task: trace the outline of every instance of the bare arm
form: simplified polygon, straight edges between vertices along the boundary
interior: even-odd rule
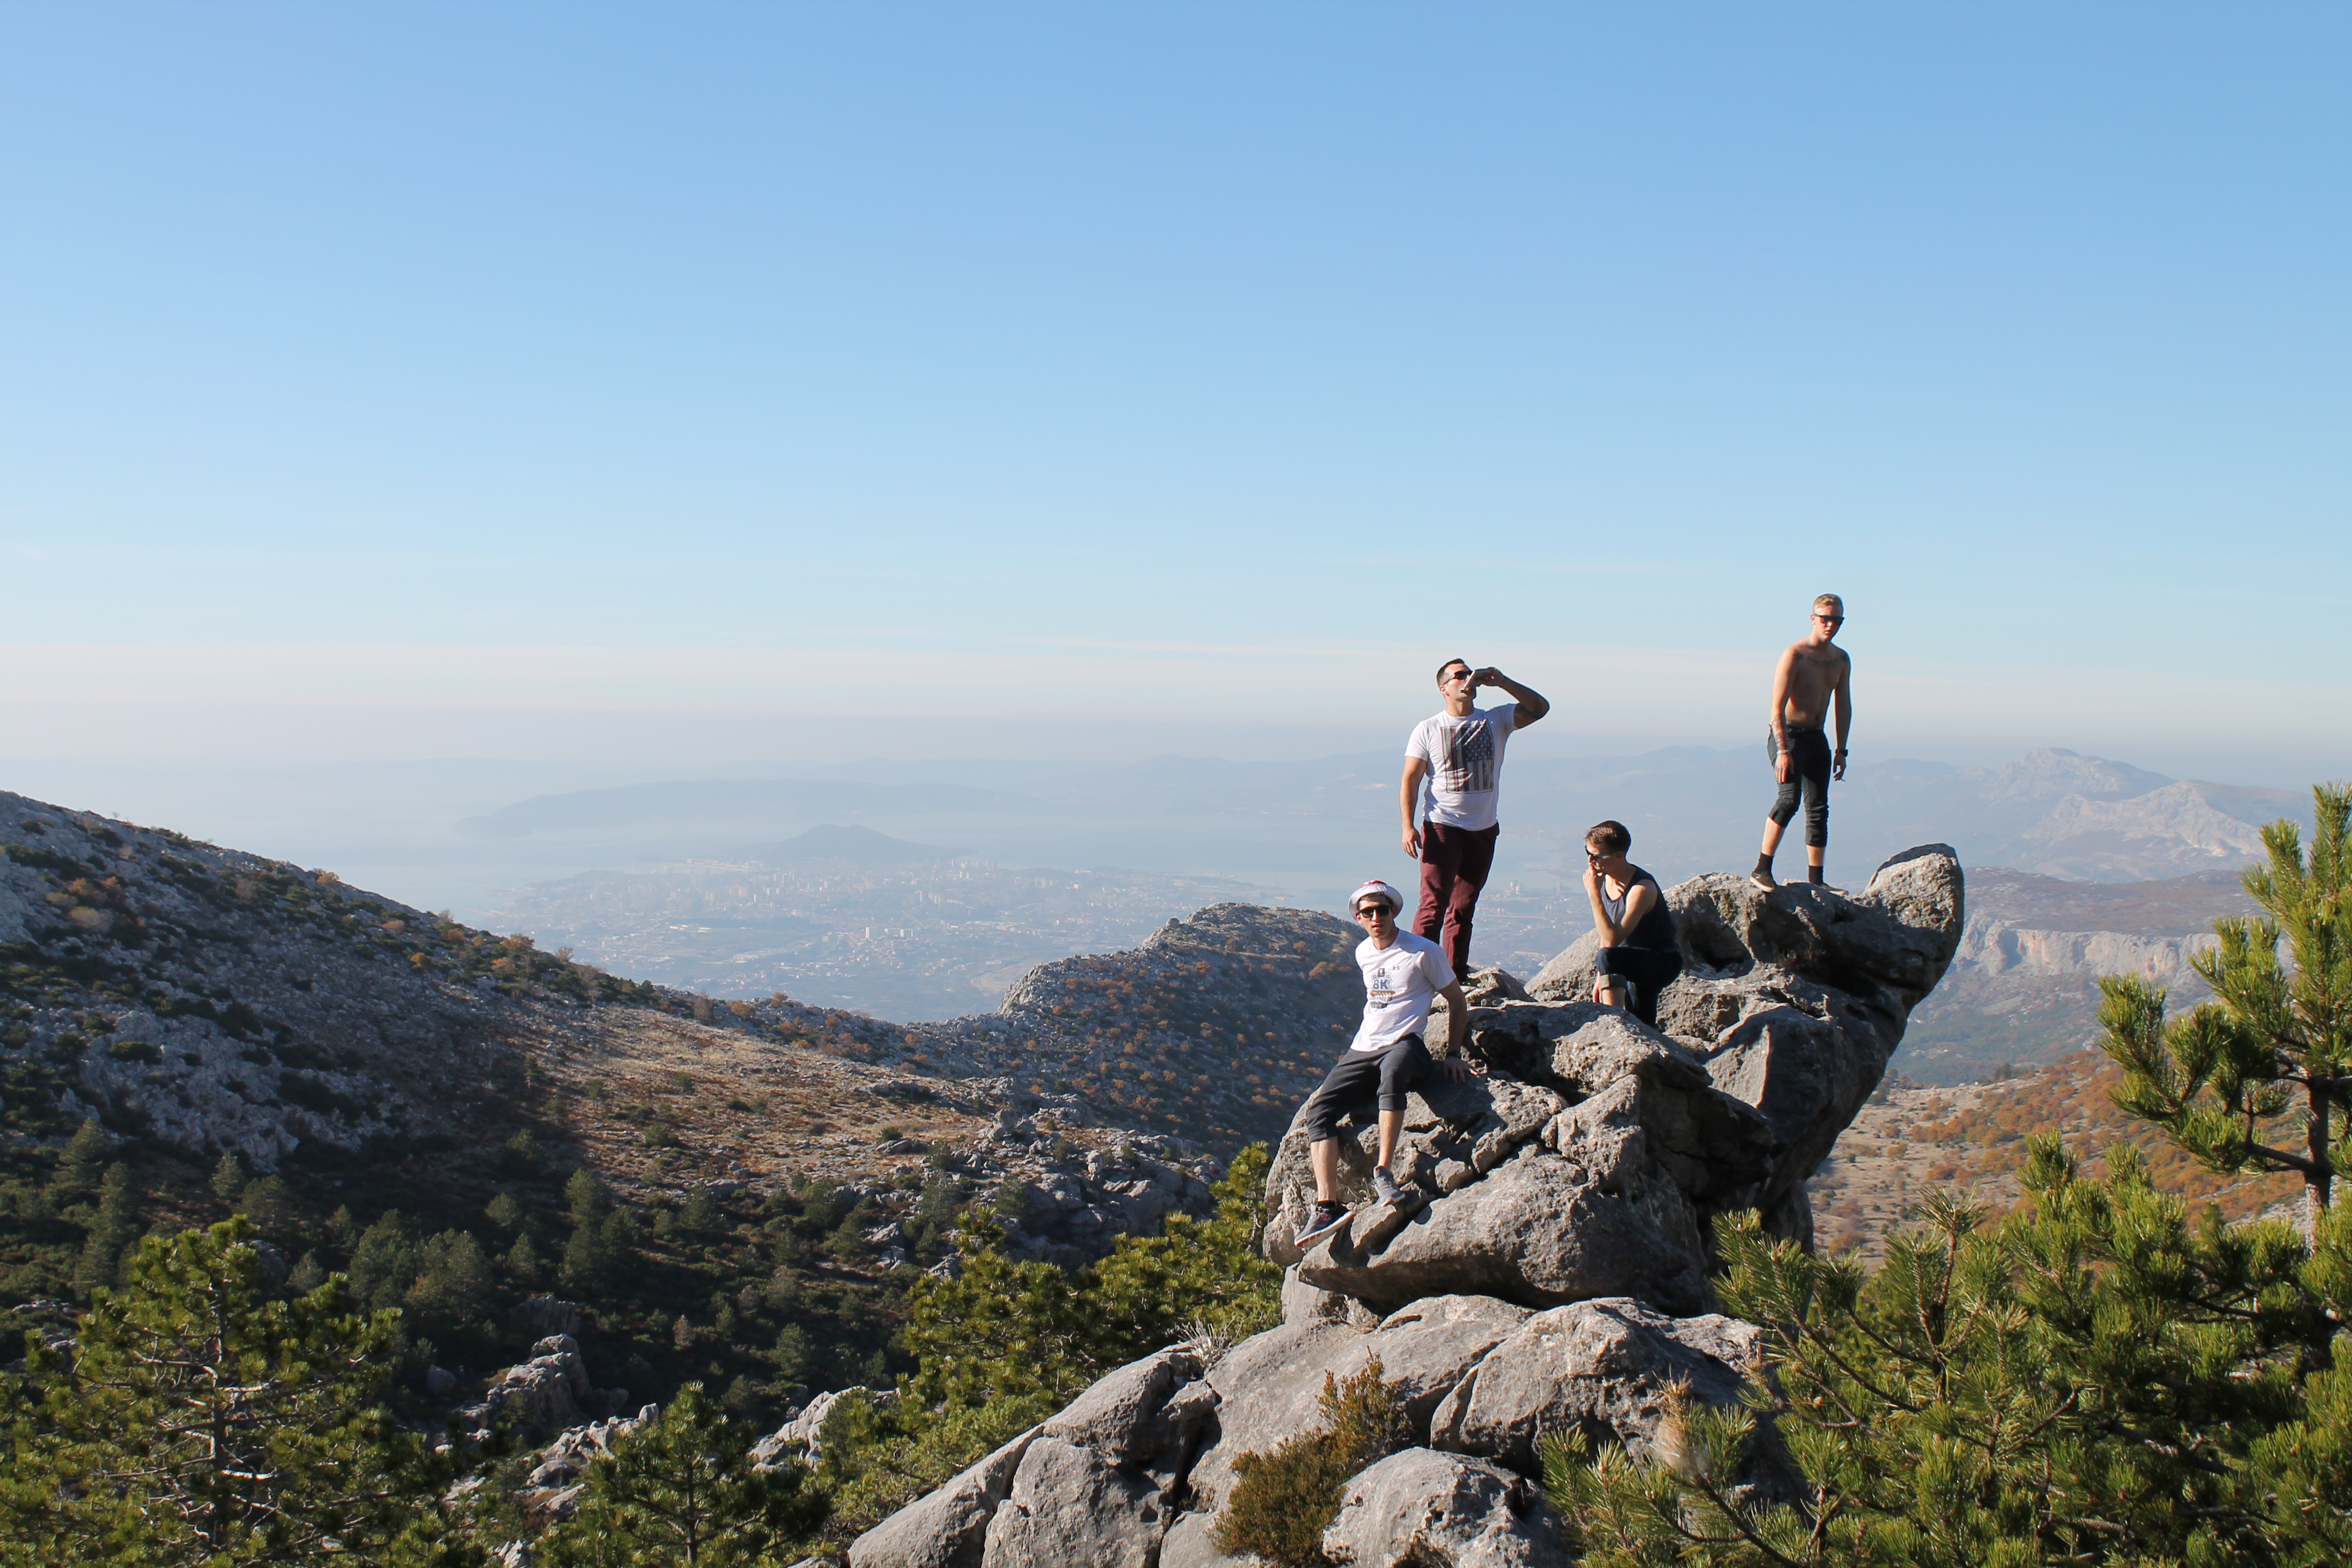
[[[1836,737],[1833,770],[1835,776],[1842,781],[1845,767],[1847,742],[1852,716],[1851,680],[1851,658],[1847,656],[1843,663],[1834,693],[1834,707]]]
[[[1400,791],[1402,848],[1408,857],[1419,859],[1421,853],[1421,839],[1415,825],[1415,816],[1422,783],[1428,771],[1428,763],[1421,757],[1408,756],[1404,762]]]
[[[1477,671],[1474,677],[1475,686],[1488,686],[1501,688],[1513,697],[1517,705],[1513,729],[1523,729],[1538,721],[1549,712],[1549,701],[1538,692],[1515,681],[1498,669],[1492,667]]]
[[[1794,646],[1783,651],[1776,667],[1772,689],[1769,726],[1775,743],[1777,781],[1785,784],[1792,775],[1792,763],[1790,756],[1785,715],[1795,658]]]
[[[1605,946],[1621,946],[1628,931],[1637,929],[1655,900],[1655,895],[1649,882],[1635,882],[1627,894],[1624,902],[1624,919],[1622,926],[1610,919],[1602,895],[1600,873],[1588,867],[1585,881],[1596,927]]]

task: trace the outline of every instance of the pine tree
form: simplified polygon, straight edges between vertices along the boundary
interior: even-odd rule
[[[389,1209],[361,1236],[353,1247],[348,1269],[350,1288],[356,1300],[371,1310],[378,1310],[399,1306],[417,1276],[417,1238],[414,1227],[396,1209]]]
[[[2312,1244],[2283,1223],[2191,1225],[2182,1201],[2157,1193],[2127,1143],[2108,1152],[2109,1180],[2087,1182],[2053,1138],[2034,1139],[2024,1175],[2031,1208],[1993,1227],[1979,1210],[1944,1195],[1927,1202],[1927,1224],[1890,1237],[1885,1266],[1866,1278],[1854,1258],[1822,1258],[1766,1237],[1752,1215],[1717,1221],[1724,1309],[1766,1329],[1770,1377],[1751,1382],[1745,1407],[1720,1411],[1675,1402],[1650,1454],[1586,1453],[1580,1434],[1547,1446],[1547,1482],[1590,1568],[1793,1568],[2042,1563],[2311,1563],[2344,1562],[2352,1546],[2352,1404],[2338,1372],[2304,1355],[2314,1319],[2340,1325],[2352,1310],[2352,1214],[2324,1214]]]
[[[101,1186],[97,1210],[75,1269],[73,1282],[76,1292],[86,1297],[100,1287],[114,1283],[123,1254],[139,1238],[135,1195],[131,1171],[119,1162],[108,1168]]]
[[[60,1214],[75,1205],[89,1202],[99,1191],[108,1139],[95,1118],[83,1120],[63,1151],[46,1193],[51,1208]]]
[[[575,1226],[566,1244],[560,1265],[560,1280],[566,1289],[582,1293],[592,1292],[600,1289],[609,1271],[608,1261],[599,1226],[593,1223],[582,1223]]]
[[[2168,1022],[2165,990],[2131,975],[2102,979],[2104,1048],[2126,1074],[2116,1102],[2166,1131],[2184,1149],[2216,1172],[2292,1171],[2302,1176],[2311,1208],[2329,1206],[2352,1098],[2352,785],[2315,786],[2315,835],[2307,858],[2296,825],[2283,819],[2262,830],[2270,860],[2245,872],[2244,886],[2265,915],[2217,921],[2218,950],[2197,954],[2191,963],[2214,992],[2214,1000]],[[2304,1145],[2300,1152],[2271,1144],[2264,1125],[2287,1110],[2302,1101]],[[2292,970],[2281,963],[2277,949],[2284,938],[2293,957]]]
[[[251,1178],[242,1153],[234,1149],[224,1151],[215,1168],[210,1180],[212,1190],[224,1204],[235,1206]]]
[[[13,1464],[0,1490],[0,1563],[99,1562],[214,1568],[331,1558],[358,1563],[483,1564],[483,1553],[431,1528],[432,1504],[448,1479],[422,1444],[400,1432],[376,1398],[392,1367],[393,1319],[353,1316],[334,1279],[303,1298],[273,1300],[261,1276],[250,1226],[235,1218],[217,1226],[141,1244],[120,1289],[103,1290],[79,1325],[71,1358],[38,1349],[27,1359],[27,1394],[13,1420]]]
[[[825,1517],[827,1501],[795,1464],[767,1474],[754,1470],[749,1452],[754,1434],[711,1405],[699,1384],[688,1384],[656,1420],[617,1442],[613,1454],[592,1464],[576,1513],[540,1539],[533,1560],[551,1568],[636,1568],[640,1565],[681,1564],[688,1568],[749,1568],[763,1560],[782,1562],[782,1547],[814,1531]]]
[[[1264,1144],[1243,1149],[1212,1192],[1217,1206],[1207,1220],[1171,1212],[1159,1237],[1122,1236],[1109,1256],[1095,1265],[1087,1282],[1087,1315],[1097,1327],[1089,1359],[1104,1371],[1203,1330],[1221,1343],[1234,1343],[1279,1322],[1282,1270],[1265,1260],[1259,1247],[1265,1179],[1271,1160]]]
[[[807,1378],[812,1360],[810,1342],[804,1330],[797,1323],[787,1323],[781,1331],[770,1353],[777,1370],[778,1381],[787,1385],[803,1383]]]
[[[501,1191],[493,1196],[484,1212],[486,1216],[503,1232],[512,1234],[523,1225],[526,1215],[521,1205],[511,1193]]]
[[[528,1288],[536,1285],[544,1268],[543,1263],[529,1232],[525,1231],[517,1235],[514,1244],[500,1259],[500,1267],[516,1284]]]
[[[258,1178],[247,1184],[236,1202],[236,1210],[253,1223],[263,1237],[283,1246],[293,1242],[300,1227],[300,1210],[290,1185],[280,1176],[273,1174]]]
[[[610,1202],[604,1184],[592,1169],[582,1165],[567,1180],[564,1192],[568,1214],[574,1226],[592,1224],[601,1220]]]
[[[488,1258],[470,1232],[452,1230],[428,1239],[417,1248],[415,1278],[404,1295],[402,1304],[410,1319],[422,1330],[435,1332],[461,1331],[481,1321],[487,1313],[496,1284]]]

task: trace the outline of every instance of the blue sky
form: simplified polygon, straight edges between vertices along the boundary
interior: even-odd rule
[[[6,6],[0,22],[0,757],[140,761],[478,755],[695,767],[957,746],[1336,750],[1433,707],[1427,670],[1452,653],[1504,663],[1564,703],[1547,745],[1746,740],[1760,728],[1770,658],[1822,586],[1849,595],[1863,744],[1918,753],[2057,744],[2263,783],[2352,771],[2347,612],[2352,11],[2339,5],[405,5]],[[1040,711],[1072,722],[1058,740],[1006,721]]]

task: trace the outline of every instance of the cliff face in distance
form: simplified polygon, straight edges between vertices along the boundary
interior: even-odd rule
[[[2212,946],[2215,920],[2257,913],[2234,868],[2215,868],[2154,881],[2077,882],[2000,867],[1970,870],[1969,919],[1952,967],[1935,994],[1916,1012],[1893,1070],[1918,1083],[1950,1086],[1979,1080],[2001,1067],[2046,1063],[2095,1045],[2099,975],[2131,973],[2168,988],[2177,1005],[2194,1005],[2207,991],[2189,965],[2193,955]]]

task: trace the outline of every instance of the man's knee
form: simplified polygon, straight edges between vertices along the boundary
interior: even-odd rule
[[[1405,1110],[1407,1093],[1423,1079],[1432,1064],[1432,1059],[1418,1037],[1411,1037],[1407,1042],[1391,1049],[1381,1061],[1378,1100],[1379,1109],[1386,1113]]]
[[[1769,819],[1784,829],[1796,815],[1799,804],[1799,790],[1793,785],[1782,787],[1769,815]]]

